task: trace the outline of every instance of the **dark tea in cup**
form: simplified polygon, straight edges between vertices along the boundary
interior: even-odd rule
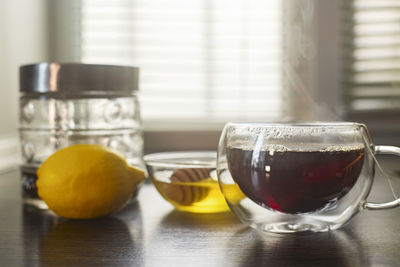
[[[233,178],[244,194],[261,206],[285,213],[303,213],[318,210],[333,204],[352,188],[361,172],[364,158],[364,151],[363,147],[339,146],[329,147],[323,150],[315,151],[288,150],[283,147],[270,146],[256,153],[251,149],[229,147],[226,152],[229,169]]]

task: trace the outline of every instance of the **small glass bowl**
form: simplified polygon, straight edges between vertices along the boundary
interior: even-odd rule
[[[149,154],[144,157],[149,176],[152,182],[162,197],[172,204],[176,209],[187,212],[200,213],[213,213],[229,211],[229,208],[220,189],[216,172],[216,152],[208,151],[187,151],[183,152],[165,152]]]

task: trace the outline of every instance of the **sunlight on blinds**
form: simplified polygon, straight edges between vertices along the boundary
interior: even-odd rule
[[[347,36],[351,40],[347,43],[346,56],[346,60],[348,68],[346,72],[348,92],[347,99],[349,103],[350,110],[357,111],[365,111],[400,110],[400,0],[354,0],[346,4],[347,14],[352,26],[350,31]]]
[[[264,1],[250,0],[231,1],[225,0],[202,0],[196,1],[130,0],[82,0],[81,15],[81,61],[88,63],[128,64],[140,67],[140,86],[143,118],[147,121],[166,121],[170,120],[214,122],[257,120],[273,120],[279,118],[281,111],[281,1],[273,0]]]

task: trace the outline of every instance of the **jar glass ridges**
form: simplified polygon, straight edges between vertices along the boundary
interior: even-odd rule
[[[19,123],[22,160],[21,164],[23,192],[26,197],[37,197],[35,182],[35,171],[45,159],[59,149],[76,143],[93,143],[111,147],[124,155],[129,163],[144,169],[144,164],[142,158],[143,143],[142,132],[142,124],[140,116],[140,104],[137,97],[138,85],[138,69],[134,67],[103,65],[45,63],[33,64],[20,67],[20,116]]]

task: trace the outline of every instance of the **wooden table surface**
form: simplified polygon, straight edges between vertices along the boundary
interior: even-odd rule
[[[56,216],[45,210],[39,210],[23,204],[20,191],[20,179],[18,170],[0,174],[0,266],[186,266],[367,266],[400,266],[400,208],[382,211],[363,211],[342,229],[330,232],[311,234],[272,234],[262,233],[247,227],[238,221],[231,213],[201,215],[178,212],[162,199],[150,183],[143,184],[136,201],[114,216],[95,220],[67,220]],[[377,179],[371,198],[375,200],[388,200],[392,198],[385,179]]]

